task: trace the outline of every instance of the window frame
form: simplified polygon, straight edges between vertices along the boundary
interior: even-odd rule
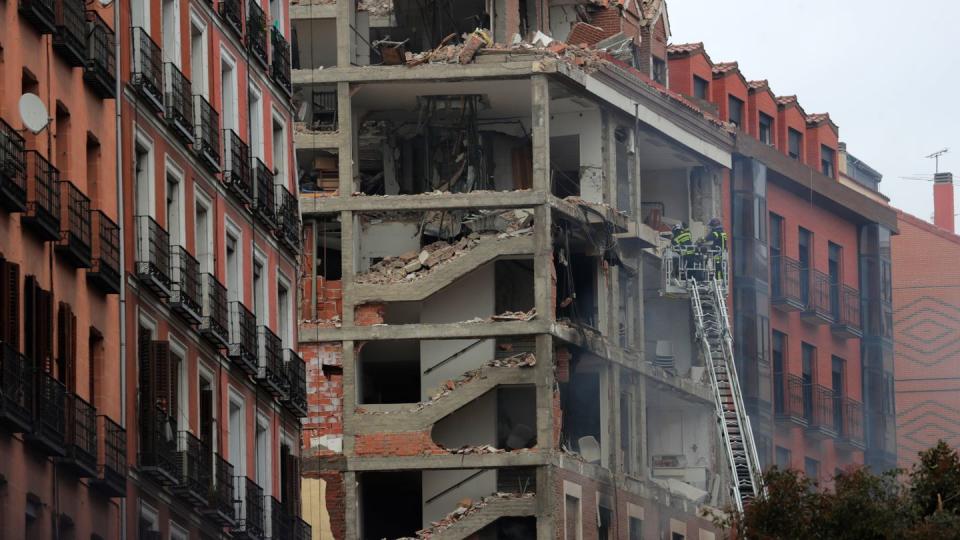
[[[788,157],[802,162],[803,144],[803,133],[791,127],[788,128],[787,153]],[[793,150],[794,142],[796,142],[796,156]]]
[[[731,94],[728,94],[727,113],[728,121],[734,124],[738,129],[742,128],[743,124],[744,101],[737,97]],[[736,108],[738,112],[737,119],[734,121],[733,114],[733,109]]]
[[[765,144],[772,147],[775,143],[774,137],[775,119],[771,116],[761,111],[758,116],[758,138],[762,144]],[[766,141],[764,135],[767,135]]]
[[[707,80],[696,75],[693,75],[693,97],[706,101],[709,101],[710,89],[710,81]],[[697,91],[702,89],[702,95]]]

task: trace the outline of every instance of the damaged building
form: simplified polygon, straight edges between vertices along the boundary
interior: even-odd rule
[[[309,417],[304,428],[304,514],[323,538],[713,538],[713,526],[699,512],[730,503],[731,474],[717,429],[714,399],[696,339],[689,300],[662,296],[664,232],[684,221],[702,236],[710,219],[721,214],[723,179],[732,162],[732,137],[726,126],[650,83],[666,64],[667,15],[661,2],[512,2],[394,2],[303,2],[290,6],[295,42],[293,81],[300,104],[295,135],[305,242],[299,348],[308,366]]]

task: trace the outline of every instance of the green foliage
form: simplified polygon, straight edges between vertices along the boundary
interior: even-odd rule
[[[814,481],[798,471],[773,468],[764,474],[765,492],[740,513],[728,508],[724,515],[710,515],[716,525],[730,531],[730,539],[827,539],[850,540],[899,539],[918,540],[960,538],[960,455],[941,440],[936,446],[920,454],[920,461],[907,476],[897,469],[876,476],[864,467],[852,468],[837,475],[828,488],[822,488]]]

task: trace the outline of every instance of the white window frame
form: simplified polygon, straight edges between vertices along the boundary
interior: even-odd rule
[[[276,451],[273,444],[272,429],[270,416],[259,410],[257,412],[254,446],[257,450],[257,462],[255,465],[257,483],[263,488],[263,492],[265,496],[273,496],[273,455]],[[266,446],[267,452],[264,465],[265,473],[264,478],[260,478],[260,457],[257,438],[257,432],[261,427],[265,427],[267,442]]]
[[[160,45],[162,49],[162,57],[164,62],[170,62],[181,69],[182,60],[181,29],[181,17],[180,19],[181,5],[180,0],[168,0],[173,3],[173,16],[175,20],[173,22],[173,46],[172,51],[165,41],[166,32],[164,16],[164,4],[167,0],[160,0],[161,14],[161,34]]]
[[[255,316],[258,325],[270,327],[270,281],[269,260],[265,254],[254,244],[253,251],[253,263],[251,280],[251,284],[254,301],[255,311]],[[259,295],[256,289],[256,282],[253,278],[253,270],[257,265],[261,266],[262,270]],[[262,303],[257,301],[258,298],[262,299]]]
[[[192,431],[190,428],[190,399],[189,362],[188,349],[181,340],[172,333],[169,333],[167,339],[169,343],[170,353],[179,358],[179,370],[177,374],[177,381],[178,387],[177,396],[179,401],[177,404],[177,418],[175,418],[177,431]]]
[[[215,433],[212,439],[212,452],[218,452],[219,439],[218,434],[219,430],[218,423],[218,417],[219,403],[217,399],[218,392],[217,391],[219,381],[217,379],[213,370],[207,367],[203,361],[198,361],[198,370],[196,390],[195,395],[198,408],[198,439],[202,436],[200,429],[201,424],[199,420],[201,379],[205,379],[210,381],[213,394],[213,400],[212,421]]]
[[[201,270],[211,274],[215,274],[216,230],[214,209],[212,199],[208,194],[195,183],[194,188],[194,254],[200,263]],[[198,223],[196,218],[198,214],[197,207],[203,207],[206,212],[207,218],[206,236],[208,244],[201,246],[197,241]]]
[[[156,195],[155,162],[155,149],[153,140],[144,132],[138,127],[136,130],[134,138],[134,167],[136,167],[137,152],[136,151],[137,145],[146,149],[146,158],[147,163],[146,174],[147,185],[146,190],[146,201],[140,201],[140,196],[139,183],[135,180],[134,207],[138,215],[146,215],[156,219]],[[147,207],[147,213],[143,214],[143,208],[141,208],[141,202],[145,202]]]
[[[276,307],[277,311],[277,333],[286,335],[280,335],[284,348],[294,349],[294,343],[293,326],[294,322],[293,311],[293,305],[295,304],[291,282],[282,272],[278,270],[277,275]],[[280,290],[281,286],[287,290],[287,307],[285,311],[281,309],[280,296]],[[284,325],[281,321],[286,321],[286,327],[284,332]]]
[[[246,437],[246,404],[243,395],[231,386],[228,389],[228,417],[227,421],[228,425],[228,445],[229,461],[233,465],[236,476],[247,476],[246,469],[246,448],[247,444]],[[234,457],[232,443],[236,434],[232,429],[230,415],[231,410],[234,406],[238,406],[240,413],[240,432],[238,435],[238,455]]]
[[[280,164],[276,163],[277,152],[276,147],[276,141],[272,140],[271,145],[274,154],[271,158],[271,167],[278,172],[274,179],[274,184],[278,183],[289,189],[290,185],[290,167],[289,160],[290,146],[288,142],[289,136],[289,127],[283,115],[273,106],[271,113],[271,124],[270,128],[271,138],[273,139],[273,122],[279,123],[281,130],[281,137],[282,153],[279,154],[280,160]]]
[[[225,233],[224,251],[225,271],[224,275],[228,292],[228,301],[239,301],[245,304],[244,293],[243,265],[244,260],[243,255],[243,241],[242,230],[237,226],[228,218],[225,219]],[[236,291],[232,290],[229,283],[230,269],[230,260],[227,254],[227,247],[229,246],[231,237],[235,240],[237,267]],[[236,294],[236,297],[231,298],[231,294]]]
[[[189,531],[185,528],[172,520],[170,520],[170,540],[190,540]]]
[[[184,237],[186,229],[185,210],[185,171],[167,154],[165,158],[164,181],[165,197],[164,202],[166,206],[166,193],[168,176],[172,176],[178,186],[177,191],[177,206],[179,210],[177,220],[176,239],[172,233],[170,240],[172,245],[186,246],[186,241]],[[171,231],[171,227],[169,221],[166,225],[168,235]]]
[[[142,499],[139,499],[139,506],[138,519],[143,519],[151,523],[151,529],[158,532],[160,523],[159,515],[159,511]],[[136,527],[139,528],[139,521]]]
[[[248,114],[250,118],[250,124],[251,132],[248,136],[253,157],[258,158],[265,163],[264,148],[264,135],[265,133],[263,125],[263,93],[256,84],[251,83],[248,90]]]
[[[151,0],[132,0],[131,5],[131,23],[132,27],[141,27],[148,35],[152,35],[151,26]],[[134,7],[139,5],[140,9]]]
[[[196,94],[201,95],[209,101],[209,72],[210,66],[209,39],[207,23],[191,7],[189,17],[190,25],[191,67],[191,79],[192,91]],[[202,72],[199,76],[194,72],[193,59],[193,30],[198,29],[201,37],[201,55],[203,67]]]
[[[231,129],[239,136],[241,133],[239,107],[240,109],[239,81],[238,62],[228,50],[225,46],[221,45],[220,50],[220,67],[219,71],[221,78],[220,112],[221,118],[221,128],[224,130]],[[230,125],[227,125],[228,115],[224,114],[225,105],[228,101],[224,90],[227,85],[223,78],[223,64],[227,64],[231,69],[233,76],[232,87],[234,99],[234,103],[231,105],[233,109],[233,115],[229,119]]]

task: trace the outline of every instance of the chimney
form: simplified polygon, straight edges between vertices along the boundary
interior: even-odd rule
[[[954,234],[955,232],[954,217],[955,213],[954,208],[954,195],[953,178],[952,173],[948,172],[936,173],[934,177],[934,221],[935,225]]]

